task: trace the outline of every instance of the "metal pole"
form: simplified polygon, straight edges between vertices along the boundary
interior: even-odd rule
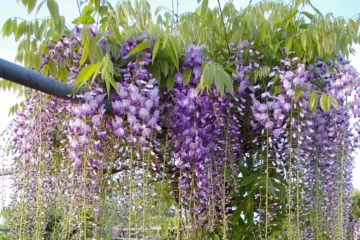
[[[34,89],[39,91],[59,98],[73,100],[79,100],[69,97],[72,93],[72,87],[67,84],[54,79],[24,67],[18,65],[0,58],[0,77],[12,82]],[[105,109],[110,115],[112,112],[112,103],[104,99]]]

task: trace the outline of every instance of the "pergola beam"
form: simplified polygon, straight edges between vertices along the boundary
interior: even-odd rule
[[[56,97],[64,99],[73,100],[79,100],[70,96],[74,93],[71,86],[67,84],[29,69],[18,65],[0,58],[0,77],[7,80],[39,91],[50,95]],[[112,104],[105,99],[104,102],[106,112],[112,114]]]

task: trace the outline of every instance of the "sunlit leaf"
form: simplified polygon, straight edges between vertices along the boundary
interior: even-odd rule
[[[167,91],[169,92],[173,89],[174,85],[174,75],[170,75],[167,80]]]
[[[160,66],[163,73],[165,77],[168,75],[169,71],[169,65],[168,61],[164,60],[166,59],[161,59],[160,62]]]
[[[31,13],[35,7],[36,5],[37,0],[29,0],[28,3],[28,7],[27,5],[28,9],[27,7],[28,13]]]
[[[48,9],[52,18],[53,18],[56,24],[59,24],[60,20],[59,10],[58,3],[54,0],[47,0],[47,3]]]
[[[187,85],[189,83],[192,71],[192,69],[190,68],[186,68],[183,73],[183,80],[185,85]]]
[[[27,25],[26,21],[23,21],[18,25],[17,30],[15,36],[15,41],[18,41],[23,34],[25,33],[26,29],[26,25]]]
[[[294,95],[296,102],[302,94],[303,92],[302,88],[297,88],[295,91],[295,93]]]
[[[86,83],[87,79],[88,81],[94,73],[95,71],[101,63],[96,63],[98,64],[91,64],[83,68],[78,75],[75,81],[74,86],[74,92],[75,92]]]
[[[152,54],[152,63],[154,63],[156,57],[160,46],[160,40],[159,38],[155,44]]]
[[[88,46],[89,52],[89,57],[91,62],[94,63],[96,62],[96,53],[97,47],[96,42],[94,38],[90,38],[89,41],[89,48]]]
[[[49,68],[51,76],[54,78],[57,78],[58,72],[57,66],[55,62],[51,59],[50,59],[48,63]]]
[[[246,186],[250,184],[256,180],[259,175],[257,174],[253,174],[249,176],[248,176],[241,181],[240,180],[240,185],[242,186]]]
[[[151,45],[150,42],[147,42],[145,41],[139,44],[128,53],[127,56],[131,56],[140,52],[144,50],[150,46]]]
[[[321,96],[320,101],[320,105],[324,112],[328,112],[330,109],[331,103],[330,98],[327,94],[323,93]]]
[[[333,107],[337,110],[339,109],[338,103],[336,99],[335,98],[331,98],[331,102]]]
[[[202,0],[201,7],[201,9],[200,14],[201,18],[206,19],[206,17],[208,6],[208,0]]]
[[[310,13],[306,11],[302,11],[301,13],[311,20],[314,18],[314,17],[315,16]]]
[[[86,43],[83,48],[82,56],[81,57],[80,62],[80,66],[82,66],[85,62],[86,61],[89,54],[89,45],[90,44]]]
[[[312,113],[313,112],[317,109],[316,108],[318,103],[318,96],[316,92],[312,92],[309,97],[309,107]]]
[[[287,39],[285,45],[286,52],[289,53],[290,49],[291,51],[292,43],[292,37],[291,37]]]

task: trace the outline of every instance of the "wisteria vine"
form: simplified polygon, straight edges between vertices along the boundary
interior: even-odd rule
[[[79,239],[108,237],[116,230],[118,235],[157,239],[151,221],[169,230],[169,221],[174,226],[176,239],[197,239],[216,234],[222,239],[234,239],[243,230],[236,230],[246,223],[252,226],[253,240],[279,236],[291,239],[358,239],[359,224],[350,222],[350,194],[352,187],[353,153],[359,145],[360,121],[360,97],[359,74],[341,53],[328,60],[318,59],[313,63],[302,63],[296,52],[280,49],[283,59],[270,66],[263,64],[263,59],[267,57],[250,41],[231,42],[224,48],[219,50],[219,55],[226,53],[225,68],[208,56],[206,43],[188,44],[178,57],[179,68],[155,71],[163,62],[152,57],[158,47],[156,40],[145,30],[136,38],[126,39],[122,45],[113,45],[109,32],[101,33],[94,24],[83,28],[76,26],[73,37],[64,37],[50,43],[42,53],[40,71],[49,74],[50,63],[68,71],[67,82],[78,90],[73,96],[76,101],[58,99],[33,90],[28,90],[24,108],[18,113],[14,123],[11,150],[15,160],[15,191],[11,208],[14,213],[11,223],[14,237],[18,239]],[[78,78],[85,66],[93,66],[91,57],[82,58],[87,49],[82,46],[85,37],[96,39],[98,48],[108,61],[106,70],[98,70],[90,84],[79,85]],[[114,79],[110,88],[102,79],[110,76]],[[105,111],[105,100],[111,102],[112,112]],[[116,225],[109,221],[113,217],[120,222]],[[169,218],[168,209],[174,209],[175,213]]]

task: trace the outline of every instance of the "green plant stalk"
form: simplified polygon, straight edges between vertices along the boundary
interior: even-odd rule
[[[131,145],[130,152],[130,183],[129,181],[130,185],[129,191],[130,189],[129,196],[130,196],[129,201],[129,213],[128,228],[129,236],[131,236],[132,220],[132,207],[133,189],[133,155],[133,149]]]
[[[24,193],[25,192],[21,191],[21,196],[22,194],[21,201],[21,212],[20,219],[19,234],[19,240],[22,240],[23,238],[23,225],[24,209],[24,201],[23,199]],[[22,180],[22,184],[24,184],[24,177]],[[26,159],[26,154],[25,157]]]
[[[147,187],[146,181],[145,178],[145,172],[143,169],[142,173],[143,173],[142,179],[143,183],[142,182],[143,186],[143,197],[142,201],[145,205],[145,203],[146,194],[145,187]],[[146,211],[144,205],[143,208],[143,217],[142,215],[143,219],[142,223],[143,233],[143,240],[145,237],[145,227]],[[141,165],[145,166],[145,155],[143,150],[142,154],[143,164]]]
[[[145,205],[144,206],[144,218],[143,229],[144,233],[143,238],[145,238],[148,231],[146,230],[145,229],[145,221],[148,216],[148,223],[152,222],[151,221],[151,218],[150,213],[148,209],[148,204],[151,199],[150,197],[149,199],[149,180],[148,176],[145,176],[145,180],[144,193],[146,189],[146,194],[143,195],[145,195],[144,200]],[[144,154],[146,158],[146,169],[148,173],[149,169],[149,168],[151,164],[150,157],[150,151],[144,151]]]
[[[72,219],[71,214],[68,215],[70,216],[66,219],[68,220],[66,225],[65,231],[66,237],[69,233],[69,238],[70,236],[71,225]],[[73,206],[73,201],[71,197],[70,211],[68,212],[71,213]],[[72,184],[74,184],[74,177],[72,180]],[[70,194],[73,194],[73,190],[72,193]]]
[[[181,226],[181,204],[180,200],[181,194],[181,190],[179,187],[178,190],[179,188],[178,192],[178,196],[179,202],[177,208],[178,206],[178,221],[177,236],[177,240],[180,240],[181,234],[180,230]],[[179,178],[179,182],[178,187],[180,184],[180,180]],[[180,176],[181,174],[181,169],[180,171]]]
[[[55,239],[56,235],[56,233],[60,224],[61,223],[57,223],[54,227],[54,230],[52,236],[51,235],[50,239]],[[58,203],[59,205],[58,200],[55,204],[55,209],[58,209]],[[55,156],[54,154],[54,159],[55,159],[60,156],[57,153]],[[56,221],[57,219],[57,215],[56,213],[54,222],[58,222]],[[54,161],[53,164],[56,164],[57,162],[58,161]],[[56,169],[56,166],[53,168]],[[59,164],[60,167],[60,162]],[[60,161],[60,159],[58,160]]]
[[[317,153],[316,154],[316,189],[315,213],[316,231],[316,240],[319,240],[320,238],[319,220],[319,200],[320,202],[319,195],[319,177],[320,179],[319,172],[319,157]]]
[[[187,239],[193,239],[188,236],[194,233],[193,232],[192,229],[189,228],[190,225],[191,227],[191,222],[193,218],[193,216],[190,209],[194,206],[195,206],[195,201],[191,200],[193,199],[191,198],[189,206],[189,212],[188,214],[186,231]],[[195,172],[194,167],[192,168],[191,187],[190,189],[191,195],[194,190],[195,190],[194,183]]]
[[[266,167],[266,188],[265,205],[265,239],[267,239],[268,235],[268,215],[268,201],[269,189],[268,191],[269,185],[269,161],[268,157],[269,145],[269,132],[267,128],[266,131]]]
[[[165,174],[165,169],[167,157],[168,138],[169,129],[168,127],[165,139],[165,144],[164,148],[163,161],[162,176],[166,175]],[[160,187],[160,194],[161,198],[165,195],[163,195],[164,193],[163,194],[164,187],[163,189],[163,184],[161,184]],[[163,212],[161,209],[161,207],[160,206],[158,210],[158,213],[160,217]],[[180,229],[180,225],[178,225],[178,229]],[[163,199],[159,199],[161,200]],[[177,205],[176,207],[178,207]],[[179,198],[180,200],[180,197]],[[180,216],[180,213],[179,214]]]
[[[300,240],[301,240],[300,227],[300,188],[299,184],[300,176],[299,168],[300,154],[300,146],[299,148],[300,134],[299,130],[298,128],[297,137],[297,152],[296,171],[296,186],[297,190],[296,195],[296,202],[297,208],[296,206],[297,218],[297,239]],[[300,116],[298,114],[298,118],[297,121],[299,124],[300,120]]]
[[[42,123],[42,99],[42,94],[40,94],[39,99],[39,105],[40,111],[39,116],[39,120],[40,134],[39,135],[40,141],[39,147],[40,151],[39,162],[38,175],[37,184],[36,203],[36,217],[35,215],[36,222],[35,231],[36,239],[40,239],[40,234],[39,230],[40,226],[39,225],[40,221],[39,217],[40,203],[40,184],[41,174],[42,168],[41,170],[42,158],[42,133],[41,129]]]
[[[292,200],[292,194],[291,196],[292,188],[292,142],[293,128],[292,124],[293,112],[293,104],[291,100],[290,118],[290,122],[289,139],[289,172],[288,199],[288,224],[289,234],[289,238],[293,239],[293,229],[291,224],[292,222],[291,206]]]
[[[87,158],[86,151],[83,152],[85,152],[83,162],[83,175],[84,181],[83,179],[84,184],[83,184],[85,195],[84,193],[83,200],[83,215],[84,233],[84,240],[86,240],[87,231],[87,227],[86,210],[86,188],[87,174],[86,170],[87,164]]]
[[[215,212],[214,210],[215,208],[214,204],[215,206],[213,195],[214,195],[213,191],[213,187],[211,190],[210,204],[209,211],[209,216],[213,216],[210,214],[214,214]],[[210,223],[210,227],[209,228],[211,232],[214,231],[214,223],[212,218],[209,218]],[[210,178],[210,184],[213,184],[213,180],[212,175],[210,170],[208,170],[208,174]]]
[[[299,240],[301,239],[300,234],[300,189],[299,182],[300,178],[299,165],[299,157],[297,157],[296,166],[296,223],[297,233],[297,237]]]
[[[223,220],[223,239],[227,239],[227,234],[228,226],[226,214],[226,177],[227,163],[225,160],[225,163],[223,173],[223,185],[224,183],[223,192],[222,202]],[[229,115],[228,114],[226,127],[225,134],[225,158],[229,157],[228,156],[228,142],[229,138],[228,140]]]
[[[339,217],[340,225],[339,223],[341,237],[339,238],[342,239],[344,238],[343,225],[343,188],[344,170],[344,165],[345,147],[346,131],[346,125],[344,125],[343,132],[343,136],[342,143],[343,141],[341,154],[340,161],[340,201],[339,199],[340,207],[340,219]],[[348,104],[347,95],[345,101],[346,107],[347,112],[348,110]]]
[[[260,239],[262,239],[261,223],[261,211],[259,211],[259,225],[258,223],[259,229]],[[261,192],[261,188],[260,190],[260,194],[259,205],[259,209],[261,209],[262,205],[262,197],[263,199]],[[264,239],[266,239],[265,237]]]

